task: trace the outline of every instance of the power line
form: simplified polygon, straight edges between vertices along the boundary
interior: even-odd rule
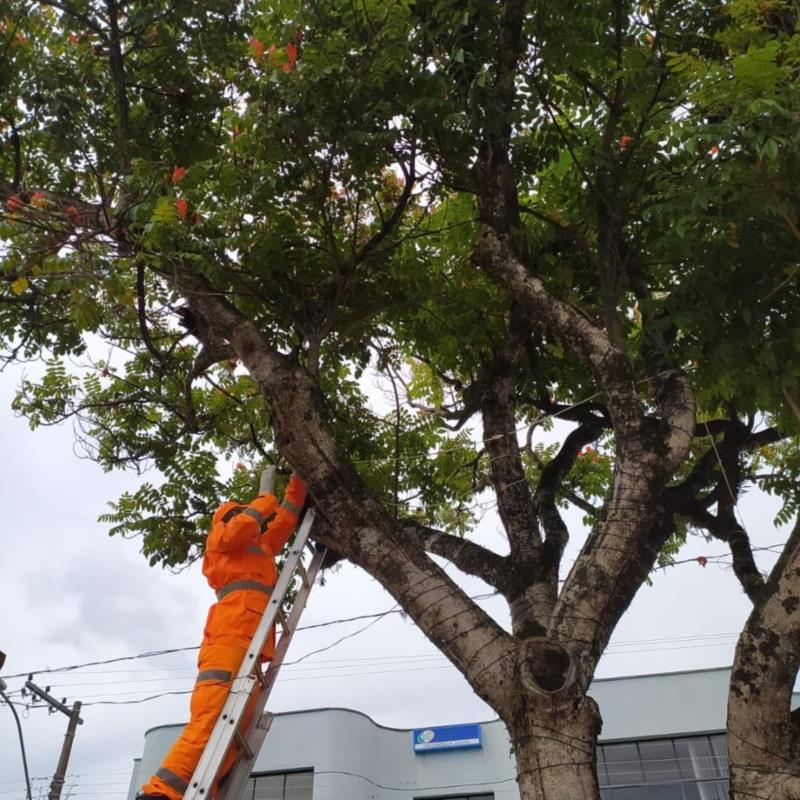
[[[134,655],[94,661],[53,668],[34,669],[19,673],[2,676],[7,679],[26,677],[32,674],[50,674],[74,671],[85,667],[98,666],[140,659],[158,657],[175,653],[195,651],[199,649],[199,645],[150,651]],[[393,607],[385,611],[332,620],[298,627],[297,631],[314,629],[368,619],[376,620],[392,614],[401,614],[405,613],[403,609]],[[496,591],[472,596],[468,599],[475,600],[485,599],[500,594]]]
[[[635,640],[611,644],[604,655],[622,655],[653,651],[675,650],[729,645],[733,642],[718,641],[704,644],[698,642],[709,639],[718,639],[732,636],[736,637],[739,633],[728,633],[685,637],[666,637],[661,639]],[[346,640],[361,634],[381,619],[391,614],[402,613],[402,609],[394,607],[382,612],[332,620],[299,627],[298,630],[308,630],[367,619],[371,620],[367,625],[323,647],[305,654],[294,662],[287,662],[286,666],[294,666],[312,656],[329,650]],[[371,670],[364,672],[316,675],[304,675],[283,679],[287,682],[334,677],[344,678],[401,671],[453,668],[449,662],[442,665],[430,664],[425,667],[408,668],[408,664],[416,660],[447,660],[442,656],[399,656],[391,660],[395,663],[400,659],[406,659],[406,664],[401,670]],[[32,671],[36,673],[57,673],[73,671],[89,667],[154,657],[169,654],[197,650],[198,646],[178,648],[170,648],[133,655],[60,667]],[[190,693],[191,689],[158,692],[147,697],[124,701],[96,700],[85,705],[115,704],[137,704],[172,695],[182,695]],[[373,657],[368,659],[322,661],[318,664],[338,664],[371,661],[373,667],[384,666],[385,659]],[[498,591],[471,596],[473,600],[487,599],[498,595]],[[773,551],[782,544],[777,544],[755,549],[753,551]],[[705,562],[725,558],[725,554],[702,557]],[[698,557],[674,562],[673,565],[696,562]],[[645,649],[614,649],[635,646],[642,644],[650,645]],[[89,683],[56,685],[62,687],[96,685]],[[23,703],[14,703],[6,697],[8,704],[27,708],[31,707]],[[136,692],[123,692],[99,696],[113,697]],[[674,647],[656,647],[674,642],[683,642]],[[160,678],[153,681],[172,680],[181,680],[183,676],[171,678]],[[23,677],[29,673],[6,676],[12,678]],[[168,671],[188,671],[187,668],[174,668]],[[310,671],[322,668],[311,665]],[[135,681],[120,681],[121,685]],[[158,667],[150,671],[159,672]]]
[[[394,669],[341,673],[326,671],[316,675],[305,675],[283,679],[283,683],[314,680],[328,680],[389,674],[450,669],[456,668],[442,657],[442,663],[434,663],[423,666],[410,668],[405,666]],[[705,643],[693,642],[678,644],[673,647],[655,647],[651,645],[643,648],[614,650],[612,645],[602,656],[606,657],[644,653],[656,653],[669,651],[715,647],[730,647],[736,642],[719,640]],[[156,692],[145,697],[126,700],[91,700],[84,703],[84,707],[94,705],[136,705],[169,696],[179,696],[192,693],[192,688]],[[121,692],[102,693],[98,695],[86,695],[85,697],[96,697],[107,698],[120,697],[145,691],[141,689]],[[737,637],[736,632],[726,636]]]
[[[117,657],[52,668],[43,668],[2,676],[8,680],[27,676],[33,674],[53,674],[74,671],[94,666],[98,666],[157,657],[178,653],[195,651],[199,649],[199,645],[161,649],[128,656]],[[393,607],[385,611],[330,620],[297,627],[297,631],[311,630],[368,619],[376,621],[388,615],[405,613],[403,609]],[[722,559],[729,558],[730,554],[724,553],[672,561],[657,569],[689,563],[697,563],[699,558],[703,559],[708,563],[722,563]],[[298,663],[311,655],[331,648],[340,642],[357,635],[371,624],[339,640],[335,643],[306,655],[294,662],[287,662],[286,666]],[[776,548],[783,547],[782,542],[767,546],[752,548],[752,552],[775,552]],[[470,600],[481,600],[499,596],[499,592],[494,591],[470,596]],[[168,671],[156,668],[152,668],[156,671]],[[128,672],[126,669],[119,672]]]
[[[440,653],[412,655],[396,655],[376,657],[362,657],[346,659],[321,660],[292,671],[292,680],[310,679],[316,677],[313,673],[335,674],[334,670],[358,669],[363,666],[367,671],[338,673],[345,677],[353,675],[382,674],[386,671],[379,668],[395,665],[399,665],[399,671],[421,668],[415,665],[434,667],[448,659]],[[739,634],[733,631],[714,634],[702,634],[632,640],[613,642],[608,646],[606,654],[624,654],[625,650],[620,648],[647,646],[650,651],[665,649],[664,645],[678,645],[683,649],[689,649],[705,642],[721,644],[730,644],[720,640],[737,638]],[[165,670],[184,674],[149,679],[133,678],[127,680],[93,681],[52,685],[53,689],[60,689],[84,687],[120,686],[137,685],[146,682],[182,681],[195,676],[196,669],[191,667]],[[158,667],[148,670],[137,670],[134,672],[159,672]],[[106,673],[99,672],[87,674],[96,674],[101,675]]]
[[[31,674],[50,674],[73,671],[90,667],[163,656],[178,653],[195,651],[199,649],[199,645],[185,647],[171,648],[144,652],[138,654],[88,662],[59,667],[28,670],[24,672],[2,676],[7,679],[26,677]],[[311,630],[368,619],[377,620],[389,615],[405,613],[403,609],[394,607],[385,611],[330,620],[297,627],[297,631]],[[697,563],[699,558],[705,559],[707,563],[720,563],[722,559],[730,557],[728,553],[724,553],[673,561],[657,569],[689,563]],[[752,548],[752,552],[774,551],[782,546],[782,542],[767,546]],[[494,591],[471,596],[470,600],[482,600],[497,596],[500,592]],[[334,644],[305,655],[294,664],[317,652],[321,652],[334,646]],[[342,638],[342,640],[357,635],[360,631]]]

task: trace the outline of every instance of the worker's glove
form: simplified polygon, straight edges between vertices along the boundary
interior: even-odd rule
[[[274,494],[274,478],[276,470],[275,466],[270,466],[263,470],[260,478],[259,495],[264,494]]]

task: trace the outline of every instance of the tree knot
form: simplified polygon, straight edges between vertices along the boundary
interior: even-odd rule
[[[560,691],[571,682],[573,671],[573,661],[570,655],[564,647],[543,637],[534,636],[525,640],[522,648],[520,668],[520,677],[525,688],[534,693],[551,695]]]

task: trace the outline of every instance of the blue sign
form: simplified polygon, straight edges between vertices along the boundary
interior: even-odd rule
[[[413,748],[415,753],[448,750],[481,748],[481,728],[479,724],[445,726],[417,729],[413,730],[412,735]]]

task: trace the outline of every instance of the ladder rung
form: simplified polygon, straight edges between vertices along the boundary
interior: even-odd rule
[[[261,669],[260,665],[257,665],[254,673],[256,677],[262,686],[266,687],[267,684],[265,672]]]
[[[298,562],[297,569],[304,587],[309,588],[309,581],[307,572],[305,566],[302,562]]]
[[[277,613],[278,619],[284,632],[288,632],[289,628],[288,626],[288,622],[284,609],[280,608]]]
[[[252,749],[249,744],[245,738],[242,734],[238,729],[235,733],[235,739],[243,754],[245,758],[252,758],[253,754]]]

